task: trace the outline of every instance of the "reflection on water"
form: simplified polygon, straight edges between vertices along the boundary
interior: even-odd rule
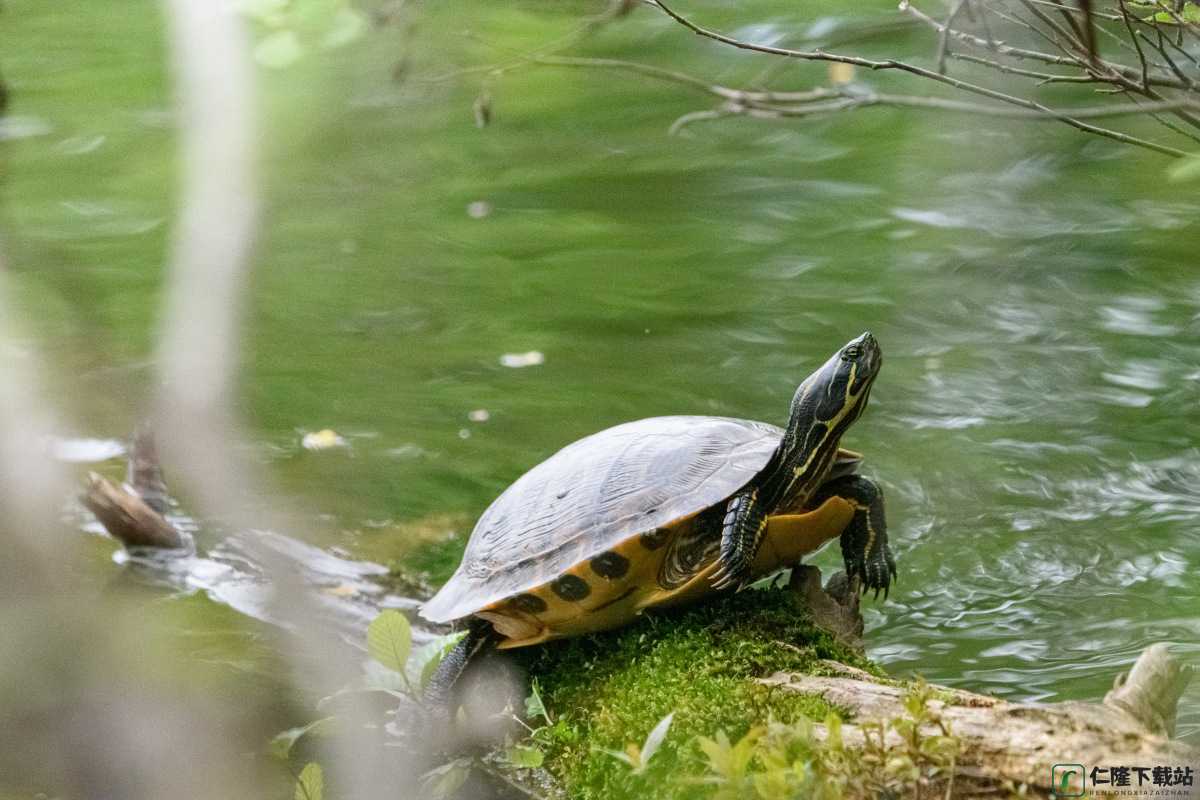
[[[670,87],[580,72],[516,71],[493,89],[496,120],[481,132],[470,117],[479,82],[388,84],[395,42],[375,38],[356,51],[267,78],[271,129],[265,166],[271,193],[249,321],[243,403],[260,453],[282,484],[329,517],[328,545],[374,561],[412,556],[437,578],[454,565],[454,544],[415,548],[388,522],[479,511],[520,473],[571,440],[620,421],[667,413],[712,413],[781,422],[795,383],[849,336],[869,327],[880,338],[887,360],[867,413],[847,438],[886,489],[901,581],[888,602],[868,606],[871,653],[893,669],[1016,698],[1098,698],[1145,645],[1167,639],[1200,664],[1200,417],[1200,277],[1194,270],[1200,202],[1162,179],[1162,160],[1050,126],[976,129],[971,122],[887,111],[784,126],[743,120],[688,127],[686,136],[666,137],[669,122],[696,106]],[[21,117],[6,121],[5,199],[16,269],[45,347],[80,386],[64,399],[94,436],[118,436],[130,428],[151,342],[172,179],[171,120],[153,29],[97,56],[79,28],[46,16],[37,34],[54,40],[76,102],[62,104],[31,52],[8,57],[4,73],[20,86]],[[434,9],[409,59],[415,76],[490,58],[454,35],[464,13],[515,48],[562,31],[544,6],[506,28],[504,13],[446,4]],[[730,75],[750,69],[744,59],[634,21],[589,43],[592,54],[691,62]],[[319,454],[302,450],[297,430],[346,431],[352,447]],[[234,539],[213,559],[213,584],[244,568]],[[1200,684],[1181,703],[1181,727],[1200,736]],[[745,8],[747,19],[778,19],[778,3]],[[764,42],[780,34],[773,23],[741,34]],[[251,575],[229,602],[256,602]],[[122,20],[129,30],[156,24],[149,13]],[[74,17],[102,13],[79,3]],[[836,547],[817,559],[835,566]]]

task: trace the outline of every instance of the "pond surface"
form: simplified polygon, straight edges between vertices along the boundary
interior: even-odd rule
[[[881,340],[886,362],[867,413],[846,438],[886,490],[900,584],[867,612],[869,653],[893,671],[1018,699],[1096,699],[1147,644],[1173,640],[1193,663],[1200,662],[1200,362],[1200,200],[1194,187],[1167,184],[1164,159],[1057,126],[969,120],[882,109],[786,125],[737,118],[666,133],[678,115],[705,107],[705,98],[625,74],[544,67],[516,70],[491,83],[492,125],[478,130],[471,110],[483,78],[454,70],[505,59],[564,34],[589,6],[525,2],[488,10],[455,1],[424,9],[407,35],[393,29],[263,76],[267,210],[249,299],[241,404],[256,450],[281,486],[312,508],[321,544],[356,557],[406,563],[438,582],[453,568],[472,521],[512,479],[568,442],[617,422],[665,413],[717,414],[783,422],[794,385],[844,341],[868,328]],[[12,116],[0,126],[4,235],[34,344],[46,354],[71,435],[118,438],[130,429],[150,381],[156,313],[176,186],[173,125],[159,18],[152,3],[13,0],[0,21],[0,69],[13,91]],[[770,63],[707,45],[642,8],[569,52],[644,60],[736,82]],[[763,37],[808,29],[820,12],[776,1],[696,9],[715,24]],[[350,448],[311,454],[298,447],[302,433],[329,427],[347,436]],[[865,52],[933,45],[901,30],[861,46]],[[1181,704],[1183,732],[1200,737],[1200,681]],[[784,74],[797,86],[824,83],[824,68],[799,64]],[[540,352],[543,363],[505,367],[503,355]],[[836,568],[836,547],[816,560]]]

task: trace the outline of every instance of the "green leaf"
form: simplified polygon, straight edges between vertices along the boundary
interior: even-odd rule
[[[1196,153],[1180,159],[1173,163],[1167,170],[1167,175],[1169,182],[1178,183],[1200,179],[1200,153]]]
[[[282,68],[290,65],[299,59],[303,54],[303,48],[294,32],[289,30],[281,30],[273,33],[264,38],[254,49],[254,57],[262,65],[271,68]]]
[[[348,7],[343,7],[338,10],[322,40],[321,46],[326,49],[334,49],[350,43],[361,37],[369,29],[365,16],[358,10]]]
[[[324,782],[322,768],[315,762],[309,762],[301,772],[294,793],[294,800],[323,800]]]
[[[413,653],[411,660],[420,666],[420,671],[417,678],[422,689],[426,687],[444,658],[460,641],[466,634],[465,630],[457,633],[441,636],[426,644]]]
[[[239,12],[261,24],[274,27],[282,23],[282,18],[287,6],[287,0],[239,0],[237,7]]]
[[[292,12],[292,21],[296,27],[305,28],[310,33],[327,29],[343,4],[342,0],[292,0],[291,4]]]
[[[397,610],[385,610],[378,615],[368,627],[367,636],[368,651],[371,657],[388,668],[403,675],[411,650],[412,638],[411,627],[406,617]]]
[[[827,715],[824,723],[827,730],[827,745],[830,749],[839,750],[843,748],[842,729],[842,721],[840,717],[836,712],[830,711]]]
[[[541,767],[544,761],[544,754],[542,750],[535,746],[517,745],[506,750],[506,758],[512,766],[520,768],[536,768]]]
[[[460,758],[426,772],[421,779],[425,791],[437,798],[444,798],[452,796],[465,783],[470,771],[470,760]]]
[[[673,711],[661,719],[647,736],[641,750],[641,763],[638,771],[644,771],[666,737],[674,717]]]
[[[531,720],[542,717],[548,726],[554,723],[546,707],[540,694],[540,688],[537,680],[535,679],[531,682],[530,689],[530,693],[525,702],[526,717]]]
[[[286,760],[290,757],[291,751],[297,741],[304,736],[311,733],[317,734],[327,732],[328,728],[335,722],[336,718],[329,716],[314,721],[307,725],[286,730],[273,737],[269,745],[269,752],[282,760]]]
[[[603,753],[612,757],[624,763],[630,767],[636,769],[638,765],[637,761],[628,753],[604,748],[592,747],[592,751]]]

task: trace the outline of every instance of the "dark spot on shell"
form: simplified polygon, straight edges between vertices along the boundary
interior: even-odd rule
[[[512,598],[511,602],[514,607],[523,612],[534,614],[544,612],[548,607],[545,601],[541,598],[533,594],[525,593]]]
[[[591,569],[598,575],[604,578],[614,580],[623,577],[628,571],[630,564],[629,560],[616,552],[607,551],[592,559],[590,563]]]
[[[578,601],[587,597],[592,591],[585,580],[574,575],[567,574],[557,579],[551,585],[551,589],[562,599],[568,601]]]
[[[658,549],[664,545],[668,538],[668,533],[667,529],[658,528],[644,533],[639,538],[641,545],[647,549],[652,551]]]

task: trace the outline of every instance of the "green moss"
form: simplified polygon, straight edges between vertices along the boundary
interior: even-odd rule
[[[619,631],[532,648],[524,657],[531,676],[538,681],[544,701],[554,717],[554,724],[537,733],[547,752],[546,767],[559,778],[570,797],[585,800],[644,796],[651,787],[656,798],[695,797],[699,790],[694,778],[704,772],[694,738],[723,730],[735,740],[750,728],[772,719],[787,723],[802,717],[820,720],[834,709],[820,697],[795,694],[763,686],[755,681],[776,671],[817,672],[820,659],[833,659],[879,674],[879,669],[811,624],[803,603],[786,590],[745,591],[679,612],[650,615]],[[666,742],[643,774],[635,776],[628,766],[601,750],[623,751],[630,742],[639,744],[661,718],[672,711],[676,715]]]

